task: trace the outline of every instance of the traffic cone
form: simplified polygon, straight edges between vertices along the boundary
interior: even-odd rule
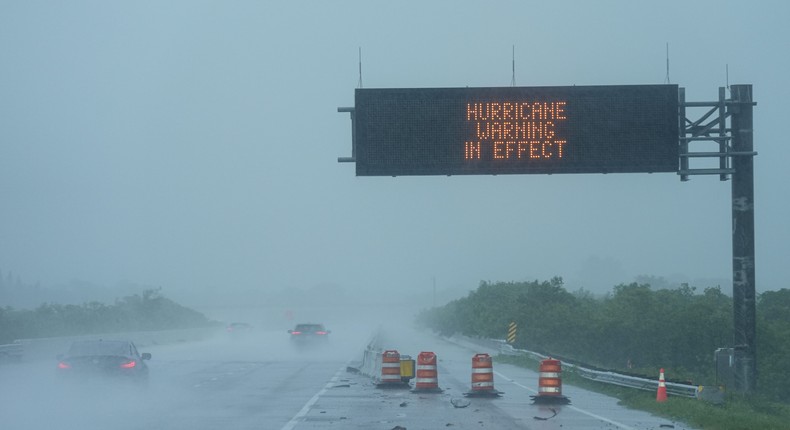
[[[665,381],[664,370],[662,367],[660,370],[659,382],[656,399],[657,402],[667,402],[667,394]]]

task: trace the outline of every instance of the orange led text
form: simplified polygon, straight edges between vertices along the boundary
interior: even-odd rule
[[[496,160],[561,160],[566,152],[567,140],[558,134],[567,118],[567,102],[563,101],[540,102],[518,101],[507,101],[505,102],[484,102],[466,103],[466,121],[469,126],[470,136],[465,142],[464,159],[469,160],[491,159]]]

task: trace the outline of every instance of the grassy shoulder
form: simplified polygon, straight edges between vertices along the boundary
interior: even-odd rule
[[[595,382],[581,377],[571,370],[565,370],[562,376],[565,383],[618,398],[623,406],[649,412],[670,419],[683,422],[693,427],[702,429],[731,430],[774,429],[778,430],[790,428],[790,406],[769,401],[758,396],[749,398],[729,394],[725,405],[715,405],[696,399],[670,396],[667,402],[659,403],[655,400],[656,393]],[[500,355],[495,358],[498,362],[512,364],[532,369],[538,369],[539,362],[526,356],[510,356]]]

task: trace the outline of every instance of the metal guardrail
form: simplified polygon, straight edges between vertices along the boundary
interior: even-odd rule
[[[649,391],[655,391],[657,388],[658,381],[653,379],[641,378],[609,371],[597,371],[584,368],[567,363],[563,363],[564,366],[575,368],[580,376],[590,380],[615,385]],[[697,397],[698,386],[666,382],[667,393],[674,395],[694,398]]]
[[[655,391],[658,385],[658,381],[654,379],[641,378],[610,371],[602,371],[589,369],[570,363],[562,361],[563,367],[567,368],[574,369],[578,375],[586,379],[609,384],[649,391]],[[486,339],[476,339],[464,336],[454,335],[463,338],[468,342],[476,343],[486,347],[490,348],[496,345],[501,354],[510,355],[528,355],[535,359],[542,360],[549,357],[533,351],[514,348],[504,340]],[[668,382],[666,382],[667,393],[674,395],[694,398],[698,397],[699,387],[695,385],[691,385]]]
[[[17,361],[21,361],[24,351],[23,347],[22,342],[17,340],[10,344],[0,345],[0,363],[5,362]]]

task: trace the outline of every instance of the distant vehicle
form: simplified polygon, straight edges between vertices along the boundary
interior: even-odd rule
[[[143,383],[147,382],[149,371],[145,361],[151,359],[151,353],[139,353],[133,342],[124,340],[80,340],[72,343],[67,353],[58,355],[57,373],[65,378],[118,378]]]
[[[236,334],[251,332],[252,328],[250,324],[242,322],[231,322],[226,328],[227,333]]]
[[[328,336],[331,332],[325,328],[323,324],[313,323],[304,323],[300,324],[297,324],[294,329],[288,331],[291,335],[291,340],[301,344],[305,344],[328,341]]]

